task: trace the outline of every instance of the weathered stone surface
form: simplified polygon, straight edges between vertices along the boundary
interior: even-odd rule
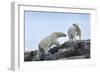
[[[50,49],[48,54],[43,54],[45,55],[41,56],[41,60],[40,58],[41,62],[43,60],[52,60],[67,59],[79,59],[90,58],[90,40],[80,40],[82,41],[78,40],[73,42],[72,41],[68,41],[62,44],[58,47],[54,47]],[[36,49],[35,51],[29,52],[30,53],[25,53],[25,57],[24,60],[27,61],[35,61],[35,57],[37,53]]]
[[[24,53],[24,61],[30,61],[34,60],[37,53],[37,50],[33,51],[29,51]]]

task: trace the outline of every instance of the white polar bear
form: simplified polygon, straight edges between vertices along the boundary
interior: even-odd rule
[[[74,23],[72,27],[69,28],[68,33],[69,41],[75,41],[77,36],[79,37],[79,40],[81,40],[81,30],[79,26],[79,24]]]
[[[39,46],[38,52],[36,58],[40,59],[39,58],[40,56],[44,54],[47,54],[49,49],[54,45],[59,46],[60,45],[59,41],[56,40],[61,37],[65,37],[67,35],[65,33],[59,32],[53,32],[53,33],[42,40],[40,41]]]

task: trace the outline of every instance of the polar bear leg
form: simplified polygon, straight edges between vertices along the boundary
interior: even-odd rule
[[[44,51],[43,49],[39,48],[39,49],[36,56],[36,60],[40,60],[43,59]]]
[[[69,37],[69,41],[71,41],[73,39]]]
[[[44,60],[45,56],[44,58],[45,53],[44,49],[39,48],[38,59],[40,60]]]
[[[38,51],[36,56],[36,60],[39,60],[39,51]]]
[[[44,54],[48,54],[48,52],[49,48],[45,48],[44,50]]]
[[[59,41],[55,41],[53,44],[57,46],[57,47],[61,45],[60,44]]]
[[[60,43],[58,41],[54,41],[53,43],[52,41],[52,44],[58,46],[56,47],[60,46]],[[49,47],[44,49],[45,54],[46,54],[50,53],[48,52],[50,48]]]
[[[75,39],[73,37],[69,37],[69,41],[73,41]]]
[[[73,36],[73,41],[77,40],[76,39],[76,36]]]
[[[81,40],[81,35],[79,35],[79,40]]]

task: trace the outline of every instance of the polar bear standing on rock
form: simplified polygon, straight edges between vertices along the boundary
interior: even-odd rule
[[[68,33],[69,41],[75,41],[77,36],[79,36],[79,40],[81,40],[81,30],[79,26],[79,24],[74,23],[72,27],[69,28]]]
[[[66,34],[61,32],[53,32],[53,33],[42,40],[40,41],[39,46],[38,52],[36,58],[36,59],[41,60],[40,56],[41,57],[42,57],[47,54],[48,54],[48,50],[54,45],[59,46],[61,44],[56,40],[61,37],[66,37]]]

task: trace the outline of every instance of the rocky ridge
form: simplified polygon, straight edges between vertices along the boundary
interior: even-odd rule
[[[89,39],[87,40],[83,40],[71,41],[67,41],[60,45],[61,46],[50,48],[49,52],[50,53],[42,56],[41,57],[40,61],[49,60],[60,60],[75,59],[89,59],[90,57],[90,40]],[[33,50],[35,51],[25,52],[24,55],[24,61],[37,61],[35,57],[36,57],[37,51],[38,50]]]

